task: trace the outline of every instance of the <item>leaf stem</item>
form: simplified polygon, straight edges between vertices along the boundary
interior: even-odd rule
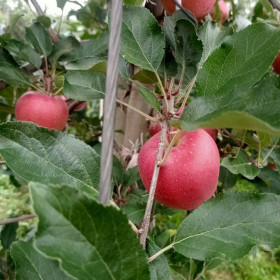
[[[140,110],[122,101],[118,99],[116,99],[117,102],[125,106],[126,106],[131,109],[140,114],[151,121],[159,121],[159,119],[157,118],[152,117],[148,115]]]
[[[156,259],[157,257],[161,255],[165,252],[173,248],[174,244],[175,243],[172,243],[166,247],[162,249],[152,256],[148,258],[148,261],[149,263]]]
[[[169,145],[166,151],[162,160],[158,162],[158,166],[162,167],[166,161],[171,151],[171,150],[174,146],[174,143],[175,145],[177,139],[180,134],[181,130],[178,130],[173,137],[172,140]]]
[[[268,153],[263,160],[261,164],[263,164],[268,158],[276,147],[277,145],[277,141],[278,143],[279,139],[278,137],[275,143],[271,149]]]
[[[156,78],[157,76],[158,83],[160,87],[160,89],[164,97],[165,104],[166,108],[166,112],[168,112],[168,102],[166,93],[160,78],[157,72],[155,72]]]
[[[25,215],[18,217],[8,219],[0,221],[0,225],[4,225],[17,222],[26,220],[36,218],[37,216],[38,215],[31,214],[29,215]]]
[[[150,188],[148,201],[147,204],[144,218],[142,224],[140,231],[139,229],[140,235],[140,242],[143,246],[145,249],[146,244],[146,240],[148,235],[148,231],[150,222],[152,208],[156,189],[158,178],[160,167],[159,165],[158,167],[158,162],[160,162],[162,158],[164,149],[164,145],[166,137],[167,130],[168,124],[166,120],[164,120],[162,124],[162,127],[158,149],[156,157],[154,170],[151,184]]]

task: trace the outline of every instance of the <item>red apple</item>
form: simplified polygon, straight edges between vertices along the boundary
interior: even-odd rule
[[[223,23],[229,18],[229,12],[230,12],[228,4],[223,0],[219,0],[218,4],[220,12],[220,22]],[[214,20],[215,20],[216,16],[215,15],[215,7],[214,7],[211,12],[211,15]]]
[[[75,107],[74,111],[78,111],[87,110],[87,102],[85,101],[79,104],[79,105]]]
[[[22,95],[17,101],[15,108],[15,112],[16,120],[21,121],[27,121],[32,122],[38,125],[51,129],[56,129],[62,131],[65,127],[67,123],[69,115],[68,107],[66,103],[61,97],[52,95],[50,96],[41,94],[40,92],[33,91],[29,91]]]
[[[199,129],[193,132],[181,132],[177,145],[172,148],[167,160],[160,169],[155,197],[157,201],[170,208],[190,210],[196,208],[204,202],[212,197],[216,190],[218,181],[220,163],[219,152],[215,143],[208,133],[206,133],[203,129]],[[160,136],[160,131],[147,141],[142,148],[139,154],[138,161],[138,165],[140,176],[146,189],[149,190],[153,174]],[[165,148],[165,152],[168,144],[166,139]]]
[[[276,58],[273,63],[273,66],[274,72],[278,74],[279,76],[280,74],[280,51],[278,55]]]
[[[205,18],[205,17],[213,8],[216,0],[180,0],[182,1],[177,1],[186,9],[192,12],[197,19],[199,21]],[[175,5],[173,1],[174,0],[162,0],[163,5],[168,15],[172,15],[172,14],[176,9]]]
[[[151,122],[150,126],[149,127],[149,133],[151,137],[160,131],[161,131],[161,127],[162,127],[160,122]]]
[[[209,128],[211,129],[204,129],[213,139],[215,142],[217,140],[218,132],[218,130],[217,129],[213,129]]]

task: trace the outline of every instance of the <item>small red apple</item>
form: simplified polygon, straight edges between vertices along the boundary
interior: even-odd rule
[[[79,104],[79,105],[75,107],[74,111],[78,111],[87,110],[87,102],[85,101]]]
[[[29,91],[22,95],[17,101],[15,108],[15,112],[16,120],[21,121],[27,121],[32,122],[38,125],[51,129],[56,129],[62,131],[65,127],[67,123],[69,115],[68,107],[65,101],[61,97],[52,95],[50,96],[41,94],[40,92],[33,91]]]
[[[278,55],[276,58],[273,63],[273,66],[274,72],[278,74],[279,76],[280,74],[280,51]]]
[[[181,5],[186,9],[192,12],[197,19],[199,21],[205,18],[205,17],[213,8],[216,0],[181,0]],[[163,5],[168,15],[172,15],[172,14],[176,9],[175,5],[173,1],[174,0],[162,0]]]
[[[220,22],[223,23],[229,18],[229,12],[230,12],[228,4],[223,0],[219,0],[218,4],[220,12]],[[212,17],[215,21],[216,16],[215,15],[215,7],[213,7],[213,8],[210,14],[211,14]]]
[[[181,132],[177,145],[172,148],[167,160],[160,169],[155,197],[157,201],[170,208],[190,210],[196,208],[204,202],[212,197],[216,190],[219,176],[220,161],[219,152],[215,143],[208,133],[201,129],[191,132]],[[160,133],[157,133],[145,143],[140,151],[138,159],[138,165],[140,176],[146,189],[149,190],[153,174],[158,146],[160,138]],[[168,144],[166,139],[165,148],[165,152]]]

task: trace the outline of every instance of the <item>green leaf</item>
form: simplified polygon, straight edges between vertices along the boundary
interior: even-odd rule
[[[278,53],[280,48],[280,28],[276,28],[263,23],[256,23],[239,32],[227,37],[221,47],[212,53],[204,64],[203,67],[199,72],[196,84],[198,90],[198,94],[202,96],[218,96],[232,93],[238,90],[246,91],[263,77],[266,72],[270,69],[271,65]]]
[[[8,251],[11,245],[16,239],[16,232],[18,228],[18,222],[16,222],[14,223],[6,224],[1,231],[0,237],[2,248]]]
[[[50,56],[49,55],[49,60],[53,66],[54,65],[55,65],[59,59],[63,59],[66,56],[71,54],[77,50],[80,45],[80,44],[75,38],[70,36],[62,39],[55,43],[53,50]]]
[[[131,222],[136,224],[142,221],[144,217],[145,211],[145,205],[143,205],[136,203],[137,204],[133,204],[123,205],[121,208]]]
[[[26,181],[34,181],[49,184],[70,184],[85,191],[96,195],[99,184],[100,158],[92,148],[81,141],[74,138],[74,137],[55,130],[50,131],[45,128],[39,127],[32,123],[22,122],[11,122],[0,125],[0,152],[10,168]]]
[[[65,4],[69,1],[67,0],[56,0],[57,4],[57,7],[61,8],[63,11]]]
[[[24,280],[69,280],[75,280],[70,276],[68,276],[60,269],[58,261],[52,260],[45,257],[35,249],[32,242],[27,242],[19,241],[12,244],[11,254],[16,266],[17,279]]]
[[[157,98],[154,94],[154,93],[149,90],[149,89],[141,87],[138,87],[137,89],[142,98],[153,108],[157,111],[159,112],[161,111],[160,106],[159,100]]]
[[[160,256],[150,263],[150,266],[151,280],[170,280],[170,274],[168,262],[165,256],[164,255],[160,255]],[[147,248],[149,256],[150,257],[160,251],[160,249],[153,241],[149,239],[147,243]]]
[[[106,62],[107,60],[107,54],[109,38],[109,33],[106,32],[96,39],[89,40],[88,42],[81,44],[81,45],[74,55],[65,60],[66,62],[65,68],[68,70],[88,70],[90,69],[97,64],[101,62]]]
[[[164,55],[164,37],[160,28],[156,20],[150,12],[146,8],[134,7],[130,7],[124,8],[123,15],[123,20],[121,38],[121,52],[124,58],[129,62],[149,71],[156,72],[156,71],[160,65]]]
[[[132,70],[132,65],[130,64],[126,61],[124,59],[121,55],[119,58],[119,74],[124,78],[129,79],[131,76],[133,71]]]
[[[49,17],[42,15],[44,16],[39,16],[38,15],[37,20],[43,27],[48,28],[51,26],[51,19]]]
[[[269,145],[270,147],[271,142],[271,138],[269,134],[267,133],[261,132],[257,132],[259,144],[259,149],[261,150],[267,148]]]
[[[119,279],[126,280],[131,279],[145,280],[149,279],[149,271],[147,262],[147,258],[138,238],[131,228],[125,215],[120,211],[113,207],[101,205],[89,197],[84,195],[75,188],[63,186],[47,186],[31,182],[30,187],[35,211],[39,217],[39,223],[35,241],[36,247],[46,255],[60,260],[62,268],[70,274],[78,279],[97,280],[104,279]]]
[[[144,0],[124,0],[124,4],[127,5],[142,6],[146,3],[145,2]]]
[[[218,27],[217,23],[213,21],[207,21],[198,31],[198,38],[202,41],[203,45],[203,53],[202,58],[200,62],[200,65],[204,65],[203,64],[207,59],[215,50],[221,46],[226,37],[232,34],[232,28]]]
[[[141,83],[146,84],[153,84],[157,83],[157,79],[156,75],[152,72],[145,70],[141,70],[135,74],[132,78],[134,80],[140,81]]]
[[[40,55],[32,48],[28,45],[22,43],[22,42],[12,39],[13,40],[4,41],[6,42],[2,43],[3,48],[4,48],[9,51],[10,55],[12,55],[13,56],[15,60],[20,61],[28,62],[35,66],[38,70],[39,69],[42,63],[42,61]]]
[[[186,84],[197,74],[198,68],[198,64],[201,60],[203,48],[202,43],[198,38],[196,33],[196,29],[192,23],[187,20],[182,19],[176,22],[175,33],[175,58],[178,65],[178,73],[180,77],[182,72],[184,68],[184,74],[183,79]]]
[[[186,257],[201,260],[209,260],[217,258],[223,259],[234,260],[241,258],[249,252],[253,246],[263,244],[267,245],[272,249],[279,246],[280,238],[279,231],[280,233],[280,196],[269,194],[252,194],[245,192],[234,192],[220,195],[220,196],[205,203],[186,218],[179,227],[177,233],[174,246],[175,250]]]
[[[221,128],[225,127],[266,132],[270,134],[280,135],[280,113],[279,109],[280,103],[280,91],[276,84],[279,78],[275,76],[268,76],[261,81],[258,85],[254,87],[248,92],[240,91],[234,94],[230,93],[220,93],[220,95],[199,97],[190,103],[181,118],[181,126],[186,130],[194,130],[198,128]]]
[[[268,167],[264,167],[260,172],[258,175],[258,179],[259,177],[262,181],[260,182],[256,181],[255,183],[257,188],[262,192],[268,193],[272,193],[280,195],[280,179],[279,172],[275,171],[272,169]]]
[[[1,60],[0,67],[0,80],[4,81],[9,84],[11,84],[14,86],[19,85],[17,86],[29,84],[29,80],[28,76],[19,69],[19,67],[13,59],[8,53],[8,52],[1,48],[0,49],[0,62]]]
[[[37,52],[41,53],[42,54],[46,57],[51,54],[53,47],[52,43],[48,34],[46,30],[40,23],[36,22],[31,26],[27,28],[26,29],[26,39],[33,45]]]
[[[237,176],[229,171],[228,169],[222,166],[220,166],[219,181],[222,184],[222,188],[226,189],[231,188],[234,186],[237,180]]]
[[[234,158],[228,157],[223,159],[220,165],[228,169],[231,173],[236,174],[240,174],[249,179],[249,180],[253,180],[259,173],[260,169],[254,165],[249,161],[249,157],[243,149],[239,149],[238,155]]]
[[[68,71],[65,76],[64,89],[64,93],[67,97],[76,99],[77,100],[85,101],[96,100],[104,98],[105,92],[105,82],[106,76],[102,73],[89,72],[83,71]]]

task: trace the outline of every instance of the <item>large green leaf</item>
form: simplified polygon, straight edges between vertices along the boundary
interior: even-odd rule
[[[231,173],[236,174],[240,174],[249,179],[252,180],[259,174],[260,170],[260,169],[250,162],[249,157],[246,152],[242,149],[238,149],[240,150],[235,158],[229,157],[223,159],[220,165],[228,169]]]
[[[52,43],[48,34],[46,30],[40,23],[36,22],[31,26],[27,28],[26,29],[26,39],[33,45],[37,52],[41,53],[42,54],[46,57],[51,54],[53,47]]]
[[[8,53],[8,52],[1,48],[0,49],[0,62],[1,60],[0,67],[0,80],[4,81],[14,86],[19,85],[25,85],[30,83],[28,76],[23,73],[19,68],[19,67]]]
[[[0,152],[10,168],[21,177],[27,181],[34,181],[49,184],[70,184],[76,187],[79,187],[86,191],[95,194],[99,185],[100,159],[98,155],[92,148],[81,141],[74,138],[74,137],[55,130],[50,131],[45,128],[39,127],[32,123],[22,122],[11,122],[0,125]]]
[[[280,113],[279,109],[280,105],[280,89],[276,86],[279,78],[275,76],[268,76],[262,80],[259,84],[247,92],[239,91],[234,94],[230,93],[222,93],[219,95],[199,97],[190,103],[181,118],[182,123],[181,124],[185,130],[194,130],[200,127],[203,128],[220,128],[225,127],[266,132],[272,134],[280,135]]]
[[[105,33],[96,39],[89,40],[88,42],[83,43],[75,53],[75,54],[68,58],[66,61],[67,62],[65,66],[67,70],[88,70],[90,69],[98,63],[107,61],[107,54],[109,38],[109,33]]]
[[[253,85],[260,80],[269,69],[271,65],[278,53],[280,48],[280,28],[276,28],[263,23],[256,23],[239,32],[227,37],[221,47],[212,53],[204,64],[202,69],[199,72],[196,84],[199,95],[208,96],[217,96],[232,93],[238,89],[240,89],[246,92]]]
[[[76,51],[80,45],[78,41],[73,37],[68,37],[64,38],[55,43],[53,50],[50,56],[49,55],[49,60],[53,66],[54,65],[55,65],[59,59],[63,59],[66,55],[69,55]]]
[[[16,266],[17,279],[24,280],[40,280],[74,280],[74,278],[65,274],[60,268],[58,261],[52,260],[45,257],[35,249],[32,242],[27,242],[19,241],[12,244],[11,254]]]
[[[269,194],[252,194],[245,192],[235,192],[220,195],[220,196],[205,203],[186,218],[179,227],[176,235],[174,249],[187,257],[202,260],[210,260],[216,258],[234,260],[241,258],[249,252],[254,245],[266,244],[272,248],[278,247],[280,240],[280,196]]]
[[[9,53],[13,56],[15,60],[20,61],[28,62],[35,66],[36,68],[40,68],[42,61],[40,55],[32,48],[30,46],[23,43],[19,41],[13,39],[11,40],[5,41],[2,45],[5,49],[9,51]]]
[[[201,66],[213,52],[215,50],[220,47],[222,43],[225,39],[228,36],[232,34],[232,28],[218,27],[217,23],[213,21],[207,21],[198,31],[198,38],[202,41],[203,45],[203,54],[200,63]]]
[[[75,188],[63,186],[47,186],[35,183],[31,183],[30,187],[35,211],[39,217],[39,223],[35,241],[36,247],[46,255],[60,260],[63,269],[78,279],[96,280],[105,279],[120,280],[149,279],[149,271],[147,262],[147,258],[137,236],[132,230],[125,215],[120,211],[113,207],[105,206],[99,204],[89,197],[84,195]]]
[[[104,73],[99,73],[83,71],[68,71],[65,76],[64,89],[64,93],[67,97],[72,98],[83,101],[88,101],[93,100],[100,99],[104,98],[105,92],[105,81],[106,77]]]
[[[122,31],[121,36],[121,52],[125,59],[129,62],[149,71],[156,72],[157,68],[159,67],[164,55],[164,37],[160,28],[156,20],[150,12],[146,8],[136,7],[131,6],[131,7],[124,8],[123,17]]]

